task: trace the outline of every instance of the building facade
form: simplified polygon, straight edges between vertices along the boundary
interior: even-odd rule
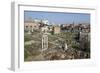
[[[32,31],[38,29],[39,29],[40,24],[36,22],[30,21],[26,21],[24,24],[24,30],[27,31]]]
[[[57,25],[53,27],[53,33],[55,34],[59,34],[61,31],[60,26]]]

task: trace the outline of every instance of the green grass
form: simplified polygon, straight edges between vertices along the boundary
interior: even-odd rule
[[[48,38],[48,42],[49,40],[48,45],[49,48],[54,48],[52,49],[60,48],[57,46],[61,46],[62,44],[62,42],[66,42],[68,46],[69,50],[71,48],[78,50],[82,49],[81,48],[80,43],[78,43],[75,39],[75,38],[77,35],[77,33],[75,32],[62,32],[58,34],[52,34],[50,35],[49,33]],[[33,40],[33,41],[37,41],[36,42],[29,45],[24,45],[24,49],[25,47],[24,52],[24,58],[26,61],[29,57],[33,57],[32,58],[40,54],[40,53],[39,49],[40,50],[42,46],[42,32],[39,30],[33,30],[35,31],[31,34],[29,34],[25,33],[24,38],[24,40],[25,42]],[[90,44],[86,42],[87,44],[86,43],[85,45],[89,47],[89,51],[90,49],[91,48],[87,45],[88,44]],[[57,44],[59,45],[56,45]]]

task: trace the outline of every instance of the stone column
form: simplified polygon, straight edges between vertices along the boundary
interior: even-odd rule
[[[28,28],[28,34],[31,34],[30,25]]]
[[[65,50],[69,49],[68,48],[67,43],[65,43]]]
[[[49,49],[48,48],[48,35],[44,33],[42,37],[42,51]]]

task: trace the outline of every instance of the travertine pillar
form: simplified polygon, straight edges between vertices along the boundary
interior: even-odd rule
[[[47,49],[48,49],[48,35],[44,33],[42,37],[42,49],[43,51]]]

